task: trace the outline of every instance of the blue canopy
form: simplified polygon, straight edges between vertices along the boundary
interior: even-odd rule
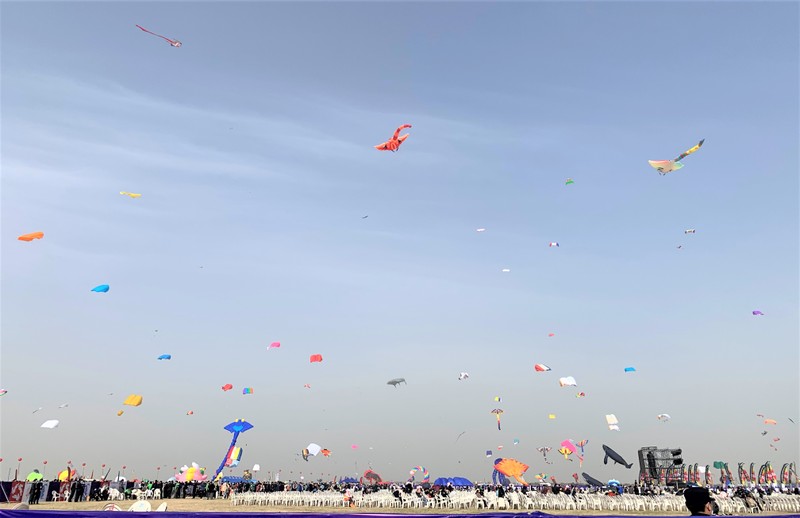
[[[354,478],[350,477],[347,477],[339,479],[338,483],[359,483],[357,482],[359,481]]]
[[[472,487],[474,484],[466,478],[460,477],[451,477],[447,478],[441,477],[435,480],[433,486],[445,486],[449,484],[453,485],[455,487]]]
[[[242,477],[238,476],[226,476],[222,478],[223,483],[224,482],[232,483],[251,482],[250,480],[247,480]]]

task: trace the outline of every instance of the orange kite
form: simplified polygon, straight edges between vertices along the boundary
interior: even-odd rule
[[[394,152],[398,150],[400,145],[408,138],[409,134],[407,134],[400,136],[401,130],[413,127],[409,124],[404,124],[397,128],[393,135],[391,139],[381,144],[373,147],[381,151],[385,151],[388,150]]]
[[[35,239],[42,239],[45,233],[41,232],[35,232],[33,233],[26,234],[18,237],[18,240],[29,242]]]

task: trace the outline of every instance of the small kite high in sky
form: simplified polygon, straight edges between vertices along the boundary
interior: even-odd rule
[[[388,151],[396,152],[399,148],[402,143],[408,138],[409,134],[405,134],[401,136],[400,133],[403,129],[413,127],[409,124],[404,124],[397,128],[393,135],[391,139],[379,145],[373,146],[377,149],[381,151]]]
[[[171,355],[169,354],[162,354],[156,359],[159,360],[171,360]]]
[[[176,48],[181,47],[182,43],[180,41],[167,38],[163,36],[150,31],[144,28],[137,24],[136,26],[140,29],[145,32],[163,39],[167,41],[171,46],[176,47]]]
[[[318,362],[322,362],[323,360],[323,358],[321,354],[314,354],[310,355],[310,363]]]
[[[549,245],[549,247],[560,247],[560,246],[558,242],[550,242]]]
[[[126,192],[127,191],[122,191],[121,190],[120,195],[124,195],[128,196],[133,199],[140,198],[142,195],[138,193]]]
[[[631,367],[626,367],[624,368],[624,372],[628,373],[629,372],[636,372],[636,371],[635,367]]]
[[[460,374],[459,372],[458,380],[464,380],[469,378],[469,373],[465,372],[461,372]]]
[[[109,285],[105,284],[101,285],[99,285],[91,289],[90,291],[100,293],[105,293],[109,291],[110,287]]]
[[[574,184],[574,180],[571,178],[567,178],[565,184],[565,185],[569,185]]]
[[[755,310],[751,313],[755,316],[762,316],[765,314],[759,310]]]
[[[695,234],[696,232],[696,230],[694,229],[687,229],[683,232],[686,234]]]
[[[610,414],[605,416],[609,430],[614,431],[620,431],[619,425],[618,427],[619,422],[615,415],[614,414]]]
[[[577,384],[573,376],[569,376],[565,377],[559,378],[559,383],[561,387],[568,386],[577,386]]]
[[[273,342],[268,346],[268,350],[271,349],[279,348],[281,347],[281,343],[276,341],[277,342]]]
[[[226,384],[221,387],[221,389],[224,391],[228,391],[234,388],[232,384]]]
[[[404,378],[396,378],[389,380],[386,385],[391,385],[397,388],[397,387],[400,383],[404,383],[408,384]]]
[[[544,372],[551,371],[551,368],[544,364],[536,364],[535,363],[534,368],[536,372]]]
[[[40,427],[43,428],[53,429],[59,426],[59,421],[57,420],[48,420],[43,423]]]
[[[501,423],[500,419],[501,415],[505,412],[501,409],[497,408],[491,411],[491,413],[496,415],[497,423],[498,430],[501,430]]]
[[[659,171],[659,175],[665,175],[670,172],[675,171],[683,167],[682,159],[700,149],[704,142],[704,138],[698,144],[681,154],[676,158],[672,160],[652,160],[648,161],[651,166]]]
[[[30,242],[34,240],[35,239],[41,239],[45,236],[43,232],[34,232],[32,233],[26,234],[18,236],[18,240],[23,241]]]

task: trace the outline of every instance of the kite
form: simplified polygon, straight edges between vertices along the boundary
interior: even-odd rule
[[[64,408],[66,408],[70,405],[67,403],[65,403],[58,406],[59,409]]]
[[[253,425],[242,419],[238,419],[233,422],[225,426],[224,429],[233,434],[233,438],[225,456],[217,470],[213,478],[216,479],[225,467],[231,467],[237,465],[241,459],[242,452],[241,448],[236,448],[236,442],[240,433],[243,433],[253,428]]]
[[[391,385],[397,388],[397,387],[400,383],[404,383],[408,384],[404,378],[396,378],[389,380],[386,385]]]
[[[560,246],[558,242],[550,242],[549,245],[549,247],[560,247]]]
[[[492,450],[486,450],[485,454],[487,458],[492,456]]]
[[[34,240],[35,239],[41,239],[45,236],[43,232],[35,232],[33,233],[26,234],[18,236],[18,240],[23,241],[30,242]]]
[[[766,431],[762,431],[761,434],[763,436],[767,435],[768,432]]]
[[[629,469],[634,465],[628,463],[617,453],[612,449],[605,445],[602,445],[603,450],[605,451],[604,464],[608,464],[608,459],[611,458],[615,463],[624,465],[624,466]]]
[[[636,372],[636,371],[635,367],[625,367],[624,370],[624,372]]]
[[[493,399],[493,401],[498,402],[502,402],[502,398],[499,396],[495,396]]]
[[[320,450],[320,453],[322,453],[324,457],[330,457],[331,453],[332,452],[328,449],[324,449],[324,448]]]
[[[569,457],[573,452],[567,448],[561,448],[557,451],[563,455],[564,455],[565,460],[573,461]]]
[[[409,124],[404,124],[397,128],[393,135],[391,139],[379,145],[373,146],[377,149],[381,151],[388,151],[396,152],[399,148],[402,143],[408,138],[409,134],[407,134],[400,136],[400,132],[404,129],[413,127]]]
[[[777,424],[777,421],[773,419],[765,419],[764,422],[764,424],[768,424],[775,425]]]
[[[461,372],[460,374],[459,372],[458,380],[464,380],[469,378],[469,374],[466,372]]]
[[[370,470],[365,471],[360,479],[360,483],[363,485],[377,485],[382,483],[383,481],[379,474],[370,469]]]
[[[489,413],[491,413],[496,415],[497,423],[498,430],[501,430],[501,426],[500,417],[504,412],[503,410],[498,408],[499,409],[494,409]]]
[[[308,461],[308,456],[316,456],[323,449],[319,445],[311,442],[308,446],[301,451],[302,456],[304,461]]]
[[[573,376],[567,376],[569,377],[565,377],[559,378],[559,383],[561,387],[568,386],[577,386],[577,384]]]
[[[513,442],[514,445],[518,445],[520,441],[518,440],[520,439],[514,439]]]
[[[156,359],[159,360],[171,360],[171,355],[169,354],[162,354]]]
[[[494,467],[495,470],[504,475],[513,478],[525,486],[530,485],[523,479],[523,474],[528,470],[529,466],[520,462],[515,459],[505,458],[500,458],[495,460]]]
[[[186,415],[192,415],[195,413],[191,410],[189,411],[187,411]]]
[[[546,372],[551,370],[551,368],[543,364],[536,364],[535,363],[534,368],[536,372]]]
[[[7,394],[8,391],[5,389],[0,389],[0,396],[2,396],[6,394]]]
[[[672,160],[648,160],[649,164],[654,168],[658,170],[660,175],[665,175],[670,172],[682,169],[683,163],[679,161],[700,149],[704,142],[704,138],[696,145],[685,152],[680,154],[678,157]]]
[[[91,289],[90,291],[100,293],[105,293],[109,291],[110,287],[109,285],[105,284],[101,285],[99,285]]]
[[[503,273],[509,273],[511,270],[507,268],[505,268],[501,270]]]
[[[226,384],[221,387],[221,389],[224,391],[228,391],[232,389],[233,387],[233,385],[231,384]]]
[[[571,178],[567,178],[565,184],[565,185],[569,185],[574,184],[574,180]]]
[[[668,421],[672,418],[671,417],[669,414],[659,414],[656,416],[659,421],[667,422]]]
[[[503,449],[503,445],[498,445],[497,448],[498,450],[502,450]]]
[[[197,463],[193,462],[191,467],[185,465],[181,468],[180,473],[175,475],[175,480],[179,482],[206,481],[208,477],[205,474],[205,468],[201,468]]]
[[[545,461],[546,459],[546,453],[550,451],[551,451],[552,448],[550,447],[540,447],[536,449],[538,450],[537,451],[543,454]]]
[[[618,424],[619,422],[614,414],[605,415],[609,430],[616,431],[620,431]]]
[[[117,416],[121,416],[125,413],[123,412],[125,411],[121,410],[117,412]]]
[[[548,333],[548,337],[554,337],[555,335],[555,333]]]
[[[417,472],[421,472],[423,475],[422,483],[428,483],[430,478],[430,474],[426,468],[422,466],[416,466],[409,471],[410,477],[409,482],[414,481],[414,476]]]
[[[120,195],[124,195],[128,196],[133,199],[140,198],[142,195],[138,193],[134,193],[123,191],[122,192],[121,190]]]
[[[553,413],[549,414],[548,415],[548,419],[552,420],[556,419],[556,414],[551,414]]]
[[[586,396],[584,392],[579,392],[576,394],[576,398],[581,398]]]
[[[602,487],[606,484],[604,484],[597,479],[587,474],[588,473],[582,472],[582,476],[590,486]]]
[[[175,48],[181,47],[182,43],[180,41],[167,38],[163,36],[150,31],[142,27],[137,24],[136,27],[147,33],[148,33],[163,39],[167,41],[172,47],[177,47]]]
[[[244,389],[243,387],[242,393],[243,395],[252,394],[254,393],[253,388],[249,387],[245,387]]]
[[[587,439],[577,442],[576,444],[579,448],[580,446],[581,454],[584,454],[584,447],[588,444],[589,440]]]
[[[762,316],[765,314],[759,310],[755,310],[751,313],[755,316]]]
[[[370,216],[368,215],[364,215],[366,216],[362,216],[361,219],[366,219]]]
[[[282,347],[280,342],[273,342],[268,346],[268,350],[278,348]]]
[[[484,232],[487,230],[484,228],[479,228],[475,230],[477,231],[476,232],[482,233],[480,232]]]
[[[141,395],[131,394],[125,399],[123,403],[124,405],[135,406],[139,406],[142,404],[143,398]]]
[[[318,362],[322,362],[323,360],[322,355],[320,354],[313,354],[311,355],[310,356],[310,361],[311,363]]]
[[[308,388],[309,389],[311,388],[310,384],[304,384],[304,388]]]
[[[695,234],[696,232],[696,230],[694,229],[688,229],[683,233],[688,234]]]
[[[355,444],[351,444],[351,449],[353,449],[354,450],[359,448],[359,446]]]
[[[43,423],[40,427],[42,428],[53,429],[59,426],[59,421],[57,420],[48,420]]]
[[[38,408],[31,413],[34,414],[43,409],[44,408],[40,407]]]

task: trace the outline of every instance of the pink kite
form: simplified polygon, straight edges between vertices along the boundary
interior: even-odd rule
[[[322,362],[323,360],[322,355],[320,354],[313,354],[311,355],[310,356],[310,361],[311,363],[318,362]]]
[[[177,48],[177,47],[181,47],[182,43],[180,41],[167,38],[163,36],[150,31],[142,27],[137,24],[136,27],[147,33],[148,33],[163,39],[167,41],[170,45]]]
[[[228,391],[234,388],[232,384],[226,384],[221,387],[221,389],[224,391]]]
[[[280,348],[281,346],[280,342],[272,342],[268,347],[268,349]]]
[[[409,124],[404,124],[397,128],[393,135],[391,139],[379,145],[374,146],[377,150],[384,151],[388,150],[396,153],[402,143],[408,138],[409,134],[406,134],[401,136],[400,133],[403,129],[413,127]]]

